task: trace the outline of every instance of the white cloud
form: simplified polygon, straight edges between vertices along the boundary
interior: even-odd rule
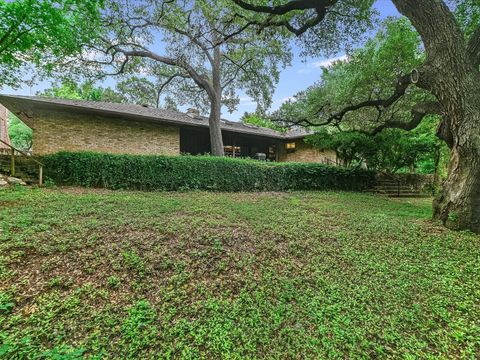
[[[318,61],[312,63],[312,66],[316,68],[327,68],[333,65],[333,63],[337,62],[338,61],[344,61],[348,59],[348,56],[346,55],[342,55],[342,56],[326,59]]]

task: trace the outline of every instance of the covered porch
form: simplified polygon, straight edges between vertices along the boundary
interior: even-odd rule
[[[279,147],[284,145],[281,140],[262,136],[258,136],[227,131],[223,130],[222,133],[225,155],[230,157],[253,158],[258,158],[258,154],[265,154],[267,161],[279,161],[278,152]],[[180,153],[185,154],[198,155],[210,153],[210,140],[208,128],[188,127],[180,128]]]

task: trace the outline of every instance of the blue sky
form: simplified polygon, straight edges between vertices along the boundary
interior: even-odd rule
[[[321,66],[324,66],[336,59],[340,58],[345,54],[339,54],[330,58],[309,58],[303,59],[299,57],[300,50],[295,47],[293,49],[294,57],[290,66],[282,71],[279,82],[273,97],[273,103],[270,110],[275,110],[285,101],[300,91],[305,89],[319,80],[321,72]],[[222,116],[230,120],[239,120],[242,115],[246,112],[252,112],[256,110],[256,105],[251,99],[240,93],[240,102],[236,111],[230,114],[224,109]],[[16,91],[8,88],[3,89],[1,93],[6,93],[22,95],[34,95],[38,92],[49,86],[49,82],[45,81],[29,88],[26,84]],[[383,18],[390,16],[398,16],[398,13],[390,0],[377,0],[375,6],[380,13],[380,17]],[[105,86],[114,86],[114,80],[109,80],[105,82]]]

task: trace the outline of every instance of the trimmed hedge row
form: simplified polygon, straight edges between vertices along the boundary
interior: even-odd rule
[[[42,157],[45,167],[45,174],[59,185],[70,185],[116,189],[155,190],[175,191],[190,190],[235,191],[272,191],[295,190],[362,190],[374,182],[374,173],[359,169],[347,169],[311,163],[265,163],[260,161],[204,156],[164,156],[118,155],[85,152],[71,153],[66,151]]]

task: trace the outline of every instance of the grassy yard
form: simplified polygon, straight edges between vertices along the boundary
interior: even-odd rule
[[[430,221],[431,200],[394,200],[354,193],[317,192],[220,194],[202,192],[168,193],[116,192],[74,189],[27,189],[0,192],[0,358],[110,358],[333,358],[399,357],[410,358],[480,358],[480,237],[466,232],[451,232]]]

